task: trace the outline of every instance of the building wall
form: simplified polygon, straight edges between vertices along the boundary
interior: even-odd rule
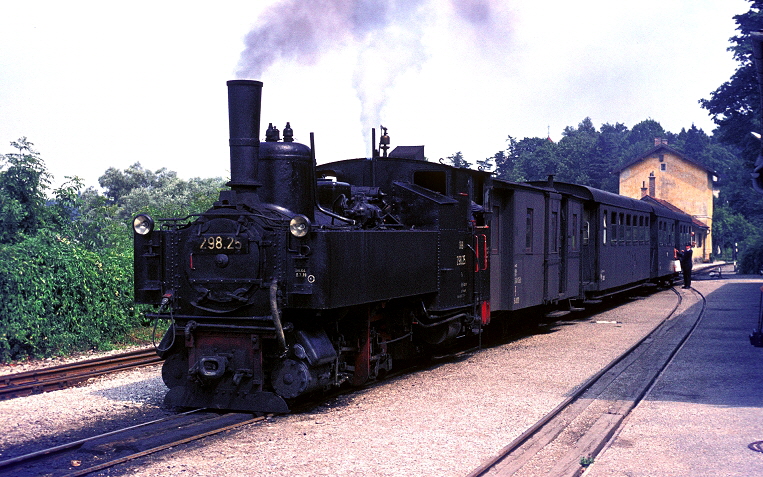
[[[713,202],[713,185],[711,173],[669,152],[659,150],[654,155],[632,165],[620,172],[619,191],[620,195],[641,199],[643,184],[650,193],[650,173],[654,173],[654,192],[653,197],[667,201],[699,220],[710,227],[707,237],[703,240],[700,248],[695,249],[695,256],[699,255],[704,260],[709,260],[712,252],[712,238],[710,232],[712,228]]]

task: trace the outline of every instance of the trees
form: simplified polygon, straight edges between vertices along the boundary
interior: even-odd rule
[[[92,248],[82,239],[87,233],[80,193],[82,182],[75,176],[53,191],[53,198],[48,198],[50,179],[43,160],[25,137],[10,144],[20,152],[3,155],[3,167],[0,176],[0,361],[29,356],[43,356],[93,347],[105,348],[136,322],[129,291],[132,286],[131,253],[103,248]]]
[[[444,159],[439,160],[441,163],[448,164],[458,168],[467,168],[471,167],[471,163],[465,160],[461,151],[459,151],[454,154]]]
[[[0,243],[12,243],[23,239],[23,237],[35,234],[45,222],[45,191],[50,183],[50,177],[38,152],[32,148],[33,144],[25,136],[16,141],[11,142],[11,146],[19,151],[15,153],[0,155],[0,223]]]
[[[762,132],[760,88],[755,77],[750,38],[750,32],[763,30],[763,2],[753,0],[749,11],[734,17],[739,33],[731,38],[729,50],[739,65],[733,76],[710,94],[710,98],[700,100],[700,105],[710,113],[716,126],[709,150],[710,161],[716,161],[715,167],[724,174],[720,196],[724,201],[720,207],[722,223],[729,222],[728,227],[734,227],[733,222],[724,219],[724,212],[730,211],[729,217],[741,216],[756,228],[743,227],[737,222],[736,227],[746,235],[748,246],[741,261],[743,272],[757,272],[763,264],[763,240],[757,238],[763,225],[763,197],[752,190],[750,173],[761,148],[760,141],[751,135],[751,131]],[[732,155],[725,154],[713,145],[721,145],[733,151]],[[719,229],[718,234],[725,235],[724,229]]]
[[[123,171],[109,168],[99,182],[106,188],[105,196],[93,189],[84,190],[80,178],[69,178],[60,188],[50,191],[50,177],[40,156],[25,137],[11,143],[18,152],[2,156],[0,171],[0,361],[30,356],[39,357],[92,348],[108,348],[128,331],[141,323],[140,313],[133,307],[132,237],[130,224],[134,215],[141,211],[160,216],[183,216],[207,209],[216,198],[225,181],[221,178],[180,180],[175,172],[162,169],[152,172],[137,163]]]

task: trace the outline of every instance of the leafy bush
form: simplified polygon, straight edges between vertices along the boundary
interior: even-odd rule
[[[759,274],[763,268],[763,236],[757,235],[746,240],[743,244],[738,264],[740,273],[747,274]]]
[[[103,256],[48,231],[12,244],[0,245],[0,361],[30,357],[42,357],[62,354],[77,350],[94,349],[107,349],[128,331],[140,323],[132,302],[132,251],[112,252]]]

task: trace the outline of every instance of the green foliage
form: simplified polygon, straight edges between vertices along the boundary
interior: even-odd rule
[[[505,156],[505,162],[499,164],[497,160],[496,174],[503,179],[514,181],[545,180],[548,175],[559,173],[559,161],[556,145],[547,139],[535,138],[525,138],[518,141],[509,135],[508,140],[509,144]]]
[[[763,235],[757,234],[751,237],[750,237],[740,246],[741,252],[740,257],[738,262],[739,272],[743,274],[759,274],[763,269]]]
[[[36,235],[14,243],[0,246],[0,353],[0,361],[30,357],[41,357],[88,349],[106,349],[138,322],[132,302],[132,254],[125,251],[101,255],[47,230]]]
[[[710,94],[710,98],[700,100],[700,105],[709,112],[717,126],[713,136],[714,141],[725,146],[731,150],[736,158],[725,172],[724,189],[720,194],[733,210],[741,214],[758,226],[763,226],[763,197],[752,189],[750,173],[753,169],[754,162],[761,151],[761,142],[749,134],[754,131],[761,132],[761,104],[760,89],[756,79],[752,56],[752,48],[749,33],[763,29],[763,2],[751,1],[751,7],[749,11],[734,17],[739,34],[730,39],[731,45],[728,49],[739,64],[738,68],[731,78]]]
[[[506,150],[498,152],[486,160],[495,162],[495,176],[503,179],[513,181],[533,181],[546,180],[549,175],[555,175],[555,180],[583,184],[617,193],[619,186],[617,171],[624,165],[654,147],[654,137],[666,138],[673,147],[681,148],[677,145],[679,136],[665,131],[657,121],[649,119],[637,124],[630,130],[622,123],[605,124],[597,131],[590,118],[586,118],[576,127],[565,127],[561,141],[555,143],[548,138],[526,138],[518,140],[509,135],[507,140],[508,146]],[[692,127],[692,137],[702,137],[707,141],[711,141],[702,131]],[[718,154],[726,151],[721,148]]]
[[[714,247],[720,247],[722,255],[729,256],[731,251],[735,246],[735,244],[741,244],[751,237],[756,236],[756,227],[752,224],[742,215],[733,211],[727,204],[715,204],[714,211],[712,229],[712,234]]]
[[[37,232],[45,222],[45,190],[50,182],[50,177],[38,152],[32,149],[33,143],[29,142],[25,136],[10,143],[18,152],[0,156],[0,243],[9,243],[20,240]]]
[[[180,217],[206,210],[219,197],[219,192],[225,185],[226,180],[219,178],[182,180],[177,177],[176,173],[162,168],[153,173],[137,163],[122,171],[110,167],[98,181],[106,190],[105,196],[109,199],[105,204],[110,204],[116,207],[109,212],[112,216],[123,220],[125,224],[130,223],[133,217],[139,213],[148,213],[156,217]]]
[[[105,194],[107,198],[114,202],[120,203],[122,198],[135,189],[156,189],[160,188],[167,182],[177,178],[175,172],[162,168],[154,172],[144,168],[138,161],[136,163],[122,171],[112,167],[106,170],[103,176],[99,177],[99,184],[106,190]]]
[[[467,168],[471,167],[471,163],[465,160],[463,156],[462,152],[459,151],[452,155],[447,157],[446,159],[441,159],[440,162],[459,168]]]
[[[224,182],[222,178],[181,180],[174,172],[162,169],[152,172],[137,163],[123,171],[111,168],[98,180],[106,190],[105,196],[92,188],[84,190],[81,178],[73,177],[54,190],[50,190],[50,178],[43,161],[25,137],[10,144],[20,152],[2,156],[0,167],[0,316],[0,361],[30,357],[42,357],[90,349],[107,349],[143,323],[133,304],[132,237],[131,220],[139,212],[148,212],[157,217],[183,216],[205,210],[216,200]]]

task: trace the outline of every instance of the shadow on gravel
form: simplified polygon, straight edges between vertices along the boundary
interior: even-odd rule
[[[121,409],[117,415],[90,423],[83,423],[80,427],[57,430],[52,430],[44,435],[29,436],[27,441],[8,447],[0,448],[0,460],[5,460],[55,446],[66,444],[75,441],[130,426],[176,414],[168,410],[142,407]],[[0,469],[0,475],[4,475],[2,469]]]

